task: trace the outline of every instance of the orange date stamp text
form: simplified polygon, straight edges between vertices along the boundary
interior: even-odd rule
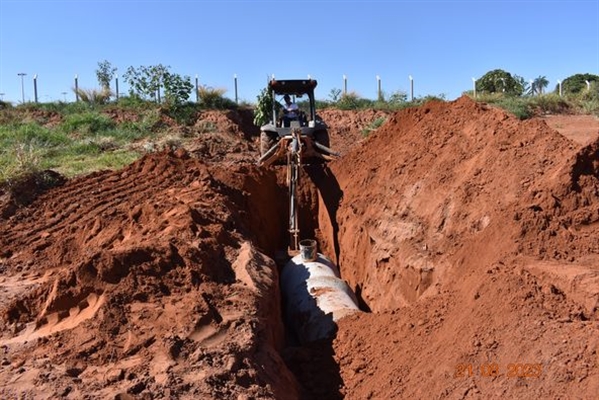
[[[505,376],[509,378],[540,378],[543,373],[543,365],[540,363],[511,363],[504,365],[496,363],[484,363],[479,365],[470,363],[462,363],[456,365],[454,373],[454,378],[480,377],[496,377]]]

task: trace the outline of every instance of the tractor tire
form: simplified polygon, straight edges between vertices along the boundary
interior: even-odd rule
[[[275,145],[277,139],[267,132],[263,131],[261,131],[260,138],[260,155],[262,156]]]

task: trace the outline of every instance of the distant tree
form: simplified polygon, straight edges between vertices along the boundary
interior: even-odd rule
[[[96,75],[100,86],[103,90],[108,91],[110,90],[110,84],[115,75],[117,68],[112,66],[110,62],[106,60],[98,63],[98,68],[96,71]]]
[[[161,64],[154,66],[150,66],[151,82],[151,86],[154,88],[156,95],[155,95],[158,103],[161,103],[161,89],[163,85],[165,76],[168,72],[170,66],[164,66]]]
[[[490,93],[505,93],[506,95],[519,96],[523,93],[524,88],[522,80],[517,75],[513,76],[509,73],[500,69],[496,69],[488,72],[479,79],[476,83],[478,91]]]
[[[333,103],[336,103],[339,99],[342,92],[342,90],[337,88],[334,88],[330,90],[329,95],[330,98]]]
[[[513,77],[514,79],[520,87],[521,89],[520,95],[526,93],[529,88],[528,81],[527,83],[526,79],[516,74],[514,74]]]
[[[349,110],[356,109],[360,108],[360,104],[361,98],[356,92],[350,91],[350,92],[342,94],[339,100],[336,105],[340,109],[345,110]]]
[[[161,104],[163,100],[170,106],[179,106],[189,99],[194,87],[189,76],[184,76],[171,72],[169,66],[160,64],[151,66],[141,66],[137,68],[130,66],[127,70],[123,77],[130,87],[130,94],[146,100],[154,100]]]
[[[562,90],[564,94],[577,94],[582,92],[587,89],[587,82],[599,82],[599,75],[590,74],[586,73],[587,74],[576,74],[569,77],[565,79],[562,83]],[[555,91],[558,92],[559,90],[559,86],[556,86]]]
[[[182,76],[172,73],[167,70],[162,75],[162,84],[164,88],[164,93],[167,104],[177,106],[188,100],[192,92],[194,87],[189,76]]]
[[[545,76],[538,76],[533,82],[530,89],[530,94],[533,95],[541,95],[544,93],[544,89],[548,86],[549,82],[546,78]]]
[[[401,104],[406,102],[408,97],[407,93],[400,90],[393,92],[389,97],[387,101],[392,106]]]

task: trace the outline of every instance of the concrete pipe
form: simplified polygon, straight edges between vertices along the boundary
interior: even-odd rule
[[[289,326],[294,330],[299,341],[303,344],[322,339],[332,338],[337,330],[336,321],[343,317],[360,311],[355,295],[346,282],[340,279],[339,272],[333,263],[323,255],[316,252],[316,242],[312,240],[304,240],[300,243],[300,254],[292,258],[283,268],[281,272],[281,290],[285,305],[286,318]]]

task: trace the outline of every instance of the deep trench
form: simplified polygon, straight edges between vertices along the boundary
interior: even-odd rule
[[[330,169],[325,165],[303,166],[298,193],[300,239],[315,239],[318,244],[318,252],[324,254],[336,264],[340,253],[336,214],[342,195],[341,189]],[[272,326],[284,326],[285,339],[280,353],[287,367],[295,377],[300,386],[300,398],[314,398],[343,399],[340,389],[343,385],[339,365],[334,359],[333,338],[305,344],[301,344],[290,325],[285,313],[284,297],[280,292],[281,310],[280,321],[274,321]],[[288,232],[288,204],[289,200],[284,167],[273,170],[276,177],[278,191],[275,202],[269,202],[270,217],[276,221],[276,226],[270,230],[272,237],[263,237],[265,248],[268,243],[272,254],[267,254],[277,262],[279,277],[282,268],[290,259],[288,248],[290,236]],[[361,310],[369,313],[370,309],[357,292],[356,294]],[[358,284],[358,288],[364,287]]]
[[[303,167],[298,191],[300,239],[315,239],[318,244],[318,252],[328,257],[338,268],[342,279],[346,281],[356,296],[361,311],[378,313],[415,302],[435,281],[435,273],[426,260],[415,259],[403,262],[401,250],[394,260],[378,260],[371,255],[376,254],[375,244],[370,238],[369,230],[376,230],[371,220],[349,220],[350,225],[344,227],[340,207],[344,196],[343,189],[327,165]],[[285,323],[285,315],[281,312],[277,320],[269,325],[285,327],[284,342],[277,347],[281,356],[303,390],[302,398],[342,399],[342,374],[334,356],[333,339],[301,345]],[[259,236],[258,244],[264,252],[276,261],[280,269],[291,258],[286,254],[290,236],[288,232],[289,203],[285,166],[271,168],[258,179],[252,191],[258,200],[252,202],[251,214],[261,223],[254,225],[269,229],[254,229],[253,233]],[[356,235],[356,224],[364,225],[364,232],[361,237],[343,237],[344,234]],[[349,248],[342,248],[344,242],[356,244]],[[360,218],[361,214],[358,209],[356,218]],[[281,303],[281,310],[285,310],[285,304]],[[279,292],[279,300],[285,298]]]

